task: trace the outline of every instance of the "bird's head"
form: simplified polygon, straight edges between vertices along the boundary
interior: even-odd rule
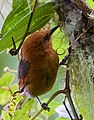
[[[54,28],[49,31],[50,30],[43,30],[36,32],[32,33],[23,44],[22,46],[22,50],[24,47],[25,49],[28,48],[28,50],[27,51],[31,49],[32,50],[33,49],[37,50],[38,49],[45,49],[51,47],[52,47],[51,38],[51,36],[59,26],[55,26]]]

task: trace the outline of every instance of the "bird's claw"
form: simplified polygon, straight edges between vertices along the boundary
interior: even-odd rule
[[[50,111],[50,108],[49,108],[47,103],[42,103],[41,106],[44,110]]]
[[[9,52],[12,56],[17,55],[19,51],[17,50],[19,49],[12,48]]]

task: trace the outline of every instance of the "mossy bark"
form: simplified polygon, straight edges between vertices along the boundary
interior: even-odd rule
[[[82,11],[80,11],[78,7],[70,0],[53,0],[54,4],[58,7],[57,8],[56,10],[59,16],[59,21],[62,25],[63,26],[62,28],[65,32],[65,33],[69,40],[69,43],[72,44],[74,40],[86,30],[88,31],[86,32],[72,45],[71,55],[70,53],[69,61],[69,65],[71,72],[71,89],[74,95],[76,103],[80,112],[84,118],[86,120],[94,120],[94,27],[92,27],[88,30],[87,29],[92,25],[88,22],[88,20],[85,16]]]

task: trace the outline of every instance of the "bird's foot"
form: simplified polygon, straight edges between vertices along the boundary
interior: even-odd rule
[[[50,108],[49,108],[47,103],[41,103],[41,107],[45,110],[50,111]]]
[[[36,97],[39,102],[41,106],[44,110],[50,111],[50,108],[49,108],[47,103],[42,103],[38,97]]]

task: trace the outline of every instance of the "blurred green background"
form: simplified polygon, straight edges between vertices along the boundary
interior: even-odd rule
[[[7,51],[7,50],[3,52],[0,55],[0,77],[5,73],[4,70],[4,68],[9,67],[11,71],[12,70],[17,70],[19,62],[18,60],[18,56],[11,56]],[[68,46],[68,41],[65,35],[63,34],[65,33],[60,32],[59,28],[55,33],[54,35],[53,33],[53,46],[55,50],[56,48],[57,52],[62,53],[65,51]],[[64,87],[65,71],[65,67],[60,67],[58,73],[57,81],[54,86],[52,90],[48,93],[40,97],[43,101],[44,98],[47,99],[57,90],[61,88],[63,89]],[[12,9],[11,7],[12,5],[12,0],[0,0],[0,32],[5,19]],[[43,119],[47,117],[48,115],[49,117],[50,115],[49,120],[52,120],[56,118],[58,119],[56,120],[60,120],[63,118],[58,118],[58,114],[54,113],[52,109],[52,112],[50,113],[44,112],[42,113],[44,114],[40,115]],[[55,102],[53,101],[50,106],[51,107],[55,109],[55,108],[61,104],[62,104],[62,100],[64,97],[65,96],[60,96],[55,99]],[[8,75],[11,81],[12,78],[13,82],[16,81],[17,81],[17,72],[13,72],[12,74],[8,73],[7,77]],[[94,8],[94,2],[91,0],[87,0],[87,1],[91,8]],[[59,56],[60,60],[66,55],[64,54]],[[40,3],[45,3],[45,0],[40,0]],[[0,104],[3,103],[4,100],[6,101],[6,99],[4,99],[3,101],[3,96]],[[64,118],[62,119],[64,120],[68,120],[68,118]],[[53,25],[55,24],[51,21],[52,22],[52,26],[51,27],[55,26]],[[0,109],[2,109],[2,107],[4,106],[0,105]],[[6,91],[5,95],[7,96],[8,94]],[[17,89],[17,83],[16,85],[16,91]],[[2,81],[3,79],[5,77],[1,78]],[[14,77],[11,75],[15,75],[15,77]],[[5,83],[6,86],[6,81],[4,81]],[[38,108],[40,107],[39,105]],[[58,39],[58,43],[57,41]],[[2,84],[4,84],[3,82]],[[46,117],[44,117],[45,115]],[[64,47],[61,47],[62,46]],[[7,78],[6,79],[7,81]]]
[[[9,53],[8,55],[7,51],[3,52],[0,54],[0,78],[2,76],[4,72],[4,68],[7,67],[11,68],[9,69],[13,69],[17,70],[18,64],[18,62],[17,57],[12,57]],[[12,0],[0,0],[0,32],[1,30],[1,29],[5,19],[6,19],[7,15],[9,14],[12,9],[11,7],[12,3]]]

